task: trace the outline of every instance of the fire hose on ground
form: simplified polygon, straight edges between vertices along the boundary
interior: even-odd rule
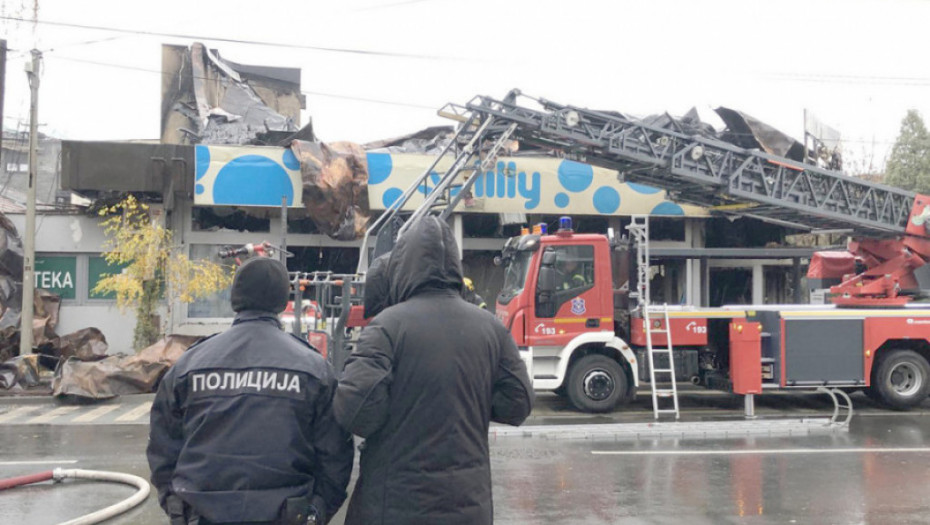
[[[140,477],[129,474],[114,472],[77,469],[66,469],[57,468],[51,471],[0,480],[0,490],[50,480],[58,482],[68,478],[102,481],[121,483],[134,486],[138,489],[133,495],[115,504],[86,515],[64,522],[59,525],[90,525],[98,523],[130,510],[141,503],[148,497],[150,490],[149,482]]]

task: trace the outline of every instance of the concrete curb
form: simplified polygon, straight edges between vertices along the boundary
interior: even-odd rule
[[[44,404],[65,405],[78,405],[95,406],[99,405],[148,401],[154,399],[155,393],[147,393],[145,394],[131,394],[118,396],[113,398],[97,400],[89,399],[67,398],[62,399],[54,397],[50,395],[8,395],[0,396],[0,406]]]
[[[832,423],[829,418],[786,419],[729,421],[671,422],[561,425],[513,427],[493,426],[489,429],[489,439],[518,438],[568,439],[607,439],[682,438],[719,438],[742,437],[751,435],[764,436],[789,436],[848,432],[848,426]]]

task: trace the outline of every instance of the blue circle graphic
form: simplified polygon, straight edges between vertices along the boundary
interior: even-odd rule
[[[195,180],[201,179],[206,173],[208,171],[211,157],[210,152],[208,147],[203,145],[197,145],[195,148],[195,165],[196,171]]]
[[[593,205],[598,212],[604,214],[608,214],[616,212],[620,205],[621,199],[619,194],[614,188],[605,186],[597,189],[594,194],[593,199]]]
[[[568,160],[563,160],[558,167],[558,177],[559,181],[564,188],[571,192],[580,192],[588,188],[591,184],[593,180],[593,170],[592,166],[574,161]]]
[[[398,203],[403,194],[402,190],[398,188],[388,188],[383,194],[382,199],[385,209],[391,209],[394,204]]]
[[[649,186],[630,182],[626,184],[630,189],[638,193],[643,194],[654,194],[663,190]]]
[[[679,205],[672,202],[665,201],[660,203],[654,207],[650,213],[652,215],[673,215],[680,216],[684,215],[684,211]]]
[[[382,153],[367,153],[368,173],[368,185],[376,185],[381,183],[388,179],[392,171],[392,158],[390,154]]]
[[[294,198],[294,189],[289,175],[280,164],[266,157],[257,155],[245,155],[229,161],[219,172],[213,186],[213,200],[215,204],[280,206],[282,196],[286,197],[288,205],[292,205]]]
[[[554,202],[556,206],[560,208],[564,208],[568,206],[570,202],[569,196],[565,192],[561,192],[556,194],[554,198]]]
[[[205,189],[204,185],[200,184],[196,184],[195,187],[195,194],[200,195],[204,193]]]
[[[300,166],[299,162],[292,150],[286,149],[282,157],[282,162],[287,169],[294,170],[299,170]]]

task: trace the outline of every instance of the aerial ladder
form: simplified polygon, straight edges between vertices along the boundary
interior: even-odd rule
[[[359,273],[367,267],[369,238],[378,235],[377,255],[389,250],[393,240],[417,219],[432,212],[446,219],[469,192],[477,177],[489,168],[511,139],[553,152],[566,158],[619,171],[624,181],[641,183],[665,189],[673,200],[705,207],[716,213],[735,214],[808,231],[845,229],[858,238],[849,248],[865,260],[869,269],[832,288],[835,303],[842,305],[902,305],[911,299],[903,293],[918,287],[914,271],[930,260],[930,241],[926,224],[930,219],[930,197],[853,177],[756,150],[747,150],[711,137],[688,133],[674,122],[663,128],[615,113],[607,113],[529,97],[514,89],[503,100],[478,95],[463,106],[449,103],[438,114],[459,122],[456,133],[432,164],[368,230],[363,241]],[[455,159],[420,205],[404,223],[399,223],[400,211],[445,157]],[[387,236],[379,233],[392,223],[396,225]]]

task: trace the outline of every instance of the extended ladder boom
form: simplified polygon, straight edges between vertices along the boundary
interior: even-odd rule
[[[857,233],[873,236],[903,235],[916,195],[911,192],[859,179],[758,151],[752,151],[712,138],[687,134],[679,129],[665,129],[621,116],[534,99],[543,109],[533,109],[518,104],[519,91],[514,90],[503,101],[480,95],[474,98],[462,109],[482,122],[494,120],[485,134],[500,132],[516,122],[513,137],[526,143],[562,151],[579,161],[621,171],[625,180],[653,185],[668,190],[673,199],[806,229],[852,229]],[[463,125],[477,125],[474,120]]]
[[[670,129],[617,115],[530,98],[513,89],[503,100],[478,95],[464,106],[447,104],[438,114],[461,122],[453,138],[434,161],[367,231],[362,244],[358,273],[367,270],[369,236],[378,235],[379,243],[374,256],[389,250],[395,234],[380,236],[381,229],[397,219],[401,209],[428,178],[443,158],[453,157],[451,165],[407,223],[400,226],[398,236],[416,219],[433,212],[447,218],[462,198],[467,196],[476,177],[486,171],[509,138],[556,151],[575,160],[620,171],[624,180],[656,186],[667,190],[673,200],[696,204],[722,213],[732,213],[807,230],[847,229],[858,235],[874,238],[904,236],[913,207],[918,198],[915,193],[863,180],[755,150],[747,150],[717,139],[688,133],[673,121]],[[930,241],[926,228],[907,232]],[[521,97],[535,102],[539,110],[518,104]],[[391,237],[382,243],[381,237]]]

